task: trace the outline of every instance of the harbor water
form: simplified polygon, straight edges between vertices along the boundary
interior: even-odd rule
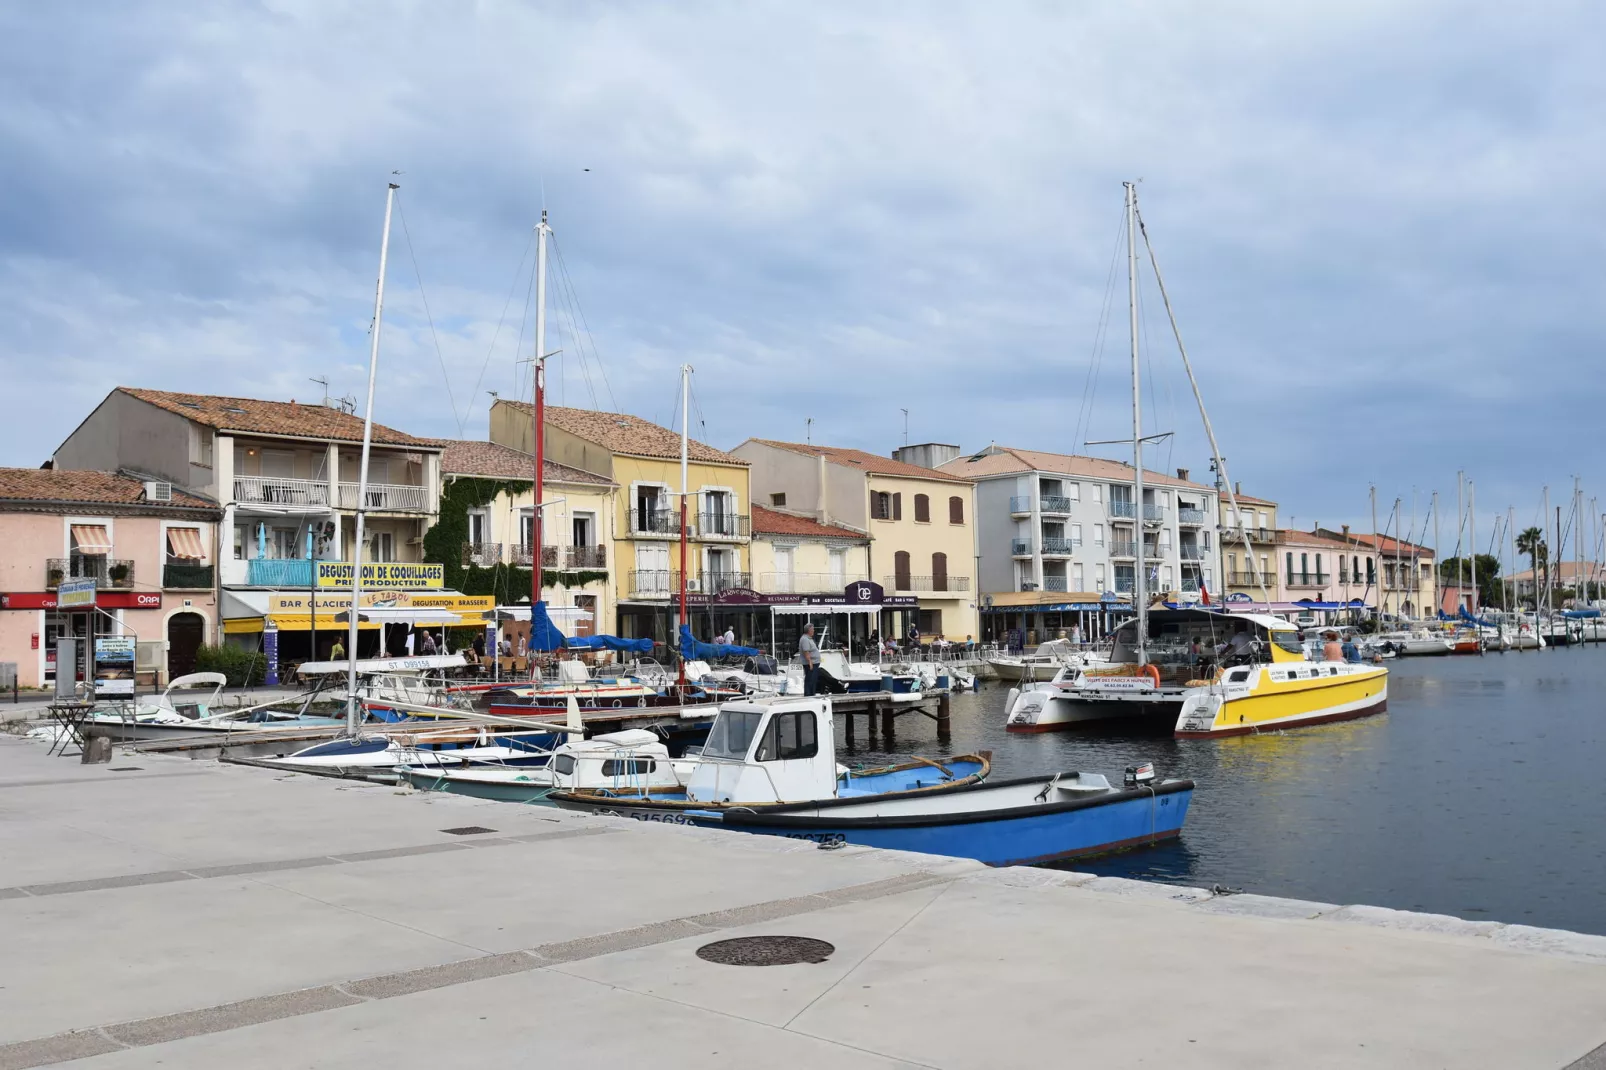
[[[1154,735],[1005,732],[1004,708],[1010,684],[995,682],[954,698],[951,741],[938,745],[934,721],[912,713],[898,717],[892,743],[867,744],[863,718],[856,718],[855,747],[841,756],[849,764],[875,764],[893,757],[992,750],[997,778],[1072,769],[1105,773],[1115,779],[1128,765],[1150,759],[1161,777],[1192,777],[1199,787],[1181,841],[1073,864],[1077,870],[1345,904],[1361,903],[1487,920],[1606,934],[1606,791],[1601,790],[1606,738],[1606,645],[1546,651],[1394,660],[1390,663],[1389,710],[1368,719],[1250,737],[1180,741]]]

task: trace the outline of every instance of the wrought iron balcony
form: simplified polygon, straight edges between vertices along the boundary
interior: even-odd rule
[[[912,576],[893,575],[884,577],[884,588],[897,591],[926,592],[968,592],[970,588],[970,577],[950,574],[945,576],[916,575]]]
[[[214,585],[214,568],[210,565],[200,565],[188,562],[170,563],[165,564],[163,571],[163,588],[168,589],[211,589]]]
[[[1033,553],[1033,545],[1031,539],[1016,539],[1012,541],[1012,556],[1020,557],[1023,556],[1031,556]]]
[[[848,584],[868,579],[866,575],[859,573],[776,572],[754,573],[755,589],[763,593],[821,593],[840,594]]]
[[[744,538],[750,536],[750,518],[745,515],[726,513],[705,513],[700,513],[697,519],[696,534],[701,539],[720,538]]]
[[[1010,512],[1017,515],[1022,514],[1030,514],[1032,511],[1032,497],[1029,495],[1017,495],[1010,498]]]
[[[234,500],[240,504],[263,504],[305,506],[326,506],[330,504],[329,483],[318,480],[274,477],[238,476],[234,478]]]
[[[1113,518],[1136,519],[1136,508],[1131,501],[1113,500],[1108,503],[1108,513]]]
[[[1200,526],[1206,523],[1206,514],[1204,510],[1190,507],[1178,507],[1178,521],[1180,525],[1195,526]]]
[[[112,559],[98,555],[75,555],[64,559],[46,559],[46,589],[55,590],[63,580],[80,579],[95,579],[100,590],[131,590],[134,586],[135,567],[132,560]]]
[[[287,588],[305,588],[311,585],[313,577],[312,561],[308,559],[288,559],[258,558],[247,561],[247,585]]]
[[[1119,576],[1114,579],[1113,590],[1119,593],[1131,593],[1135,591],[1135,577],[1125,576]]]
[[[1288,574],[1285,580],[1285,587],[1316,588],[1327,586],[1331,578],[1331,574],[1323,572],[1297,572]]]
[[[667,570],[632,570],[629,575],[630,580],[629,587],[633,598],[668,598],[672,592],[678,592],[678,584],[671,588],[671,572]]]
[[[1113,557],[1131,558],[1136,556],[1137,546],[1136,541],[1122,540],[1115,540],[1110,543],[1109,553]]]
[[[465,543],[462,548],[462,566],[467,567],[492,567],[501,563],[502,549],[502,543]]]
[[[1067,577],[1063,576],[1058,576],[1044,575],[1041,589],[1054,592],[1065,592],[1069,590]]]
[[[533,566],[534,558],[534,546],[522,543],[509,546],[509,557],[510,563],[516,566],[528,568]]]
[[[420,485],[369,483],[366,488],[365,509],[371,511],[406,512],[431,512],[431,503],[426,502],[425,488]],[[356,510],[359,500],[359,483],[342,481],[339,485],[339,509]]]
[[[1073,549],[1079,544],[1080,540],[1058,537],[1049,537],[1045,536],[1042,541],[1042,553],[1046,556],[1069,556]]]
[[[1069,514],[1072,509],[1072,499],[1066,496],[1050,495],[1041,495],[1039,499],[1039,509],[1040,513],[1059,514]]]
[[[651,535],[678,536],[680,531],[680,519],[679,512],[665,509],[655,510],[645,510],[639,507],[629,511],[629,530],[632,535]]]
[[[565,567],[570,569],[599,570],[607,568],[607,557],[605,545],[595,545],[593,546],[570,546],[564,548]]]
[[[1258,587],[1263,583],[1268,588],[1275,588],[1277,579],[1276,575],[1269,572],[1261,572],[1257,578],[1255,573],[1247,571],[1243,572],[1233,571],[1226,574],[1228,584],[1232,586],[1243,586]]]

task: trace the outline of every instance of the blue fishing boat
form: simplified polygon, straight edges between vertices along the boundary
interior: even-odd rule
[[[920,758],[882,769],[854,773],[836,764],[830,698],[772,698],[728,703],[721,708],[696,766],[683,789],[580,788],[553,792],[549,800],[564,808],[811,840],[824,844],[848,843],[977,859],[991,865],[1026,864],[1081,857],[1151,844],[1180,834],[1195,785],[1187,780],[1156,781],[1151,766],[1131,767],[1121,787],[1094,773],[1065,773],[997,782],[986,781],[991,759],[985,753],[941,760]]]

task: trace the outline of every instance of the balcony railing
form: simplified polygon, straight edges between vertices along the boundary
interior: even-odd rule
[[[1041,589],[1053,592],[1065,592],[1069,590],[1067,577],[1063,576],[1058,576],[1044,575]]]
[[[1183,577],[1180,582],[1180,589],[1184,592],[1198,593],[1200,590],[1200,579],[1193,577]]]
[[[1246,536],[1252,542],[1276,542],[1276,529],[1248,526],[1235,528],[1228,525],[1217,525],[1223,539],[1241,544]]]
[[[1039,501],[1040,513],[1067,514],[1071,512],[1072,506],[1072,499],[1066,496],[1046,495],[1041,495]]]
[[[214,584],[214,568],[210,565],[199,565],[191,563],[166,563],[163,570],[163,587],[167,589],[211,589]]]
[[[1136,510],[1134,505],[1131,501],[1113,500],[1108,503],[1108,512],[1111,517],[1118,518],[1134,519],[1136,515]]]
[[[897,591],[958,592],[968,592],[970,588],[970,576],[950,575],[944,576],[884,576],[884,588]]]
[[[1136,543],[1132,541],[1115,540],[1110,543],[1110,556],[1115,557],[1125,557],[1130,558],[1136,556]]]
[[[1135,577],[1123,576],[1119,576],[1114,579],[1114,585],[1113,589],[1118,593],[1131,593],[1135,591]]]
[[[748,537],[750,533],[750,518],[745,515],[726,513],[703,513],[698,515],[696,533],[701,538],[741,538]]]
[[[564,548],[565,567],[570,569],[601,570],[607,567],[606,547],[601,544],[591,546],[570,546]]]
[[[1150,522],[1162,522],[1165,517],[1165,511],[1164,507],[1150,504],[1146,504],[1143,508],[1144,520]]]
[[[1049,537],[1045,536],[1042,541],[1042,554],[1049,556],[1062,556],[1071,554],[1072,550],[1079,544],[1080,540],[1058,537]]]
[[[271,477],[237,476],[234,480],[234,498],[236,503],[311,506],[330,504],[329,485],[325,482],[307,479]]]
[[[308,559],[285,559],[260,558],[247,561],[247,585],[287,588],[305,588],[311,585],[313,576],[312,561]]]
[[[649,534],[654,535],[679,536],[679,511],[664,510],[644,510],[638,507],[629,512],[629,530],[632,535]]]
[[[1228,584],[1234,586],[1246,586],[1257,587],[1263,582],[1267,588],[1275,588],[1277,575],[1267,572],[1261,572],[1258,576],[1252,572],[1243,572],[1233,571],[1226,574]]]
[[[763,593],[819,593],[840,594],[847,585],[867,579],[866,575],[858,573],[775,572],[754,573],[755,589]]]
[[[752,575],[747,572],[725,571],[704,571],[698,577],[700,591],[705,594],[715,595],[731,589],[751,587]]]
[[[1010,498],[1010,510],[1012,514],[1028,514],[1032,512],[1032,499],[1030,495],[1017,495]]]
[[[432,511],[426,501],[425,488],[420,485],[369,483],[366,489],[365,509],[372,511],[407,512],[427,512]],[[339,484],[339,509],[355,510],[358,506],[359,496],[359,484],[344,482]]]
[[[1202,509],[1187,507],[1178,507],[1178,522],[1183,525],[1196,526],[1203,525],[1206,521],[1206,513]]]
[[[509,546],[509,560],[512,565],[528,568],[532,567],[534,559],[534,547],[526,544],[515,544]]]
[[[465,543],[462,548],[462,566],[467,567],[492,567],[501,563],[502,549],[502,543]]]
[[[97,581],[97,588],[103,590],[131,590],[134,586],[134,562],[130,560],[112,559],[97,555],[74,556],[64,559],[47,559],[46,566],[46,589],[55,590],[63,580],[78,579],[93,579]]]
[[[1182,546],[1179,551],[1180,560],[1186,563],[1201,563],[1206,560],[1207,555],[1204,550],[1196,546]]]
[[[678,586],[671,588],[671,573],[667,570],[633,570],[630,574],[629,588],[633,598],[667,598],[673,590],[678,592]]]
[[[1331,574],[1323,572],[1301,572],[1288,574],[1285,581],[1285,585],[1291,587],[1325,587],[1331,578]]]
[[[1031,556],[1033,553],[1033,545],[1031,540],[1027,539],[1016,539],[1012,541],[1012,556]]]

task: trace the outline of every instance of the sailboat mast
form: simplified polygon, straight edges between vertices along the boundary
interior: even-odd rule
[[[543,208],[537,228],[535,353],[532,363],[533,388],[532,431],[534,447],[532,517],[532,630],[534,618],[534,603],[543,601],[544,490],[544,407],[545,366],[547,245],[550,228],[547,222],[547,212]]]
[[[1369,491],[1372,526],[1371,551],[1369,562],[1373,567],[1368,570],[1371,578],[1368,583],[1374,582],[1378,583],[1378,590],[1374,592],[1378,609],[1376,614],[1380,631],[1383,612],[1383,597],[1381,585],[1382,576],[1381,569],[1381,545],[1377,522],[1376,497],[1376,488],[1374,483]]]
[[[1140,667],[1146,663],[1146,608],[1144,540],[1142,438],[1138,319],[1136,237],[1135,233],[1136,199],[1135,184],[1126,181],[1126,215],[1129,281],[1129,304],[1132,386],[1134,493],[1135,566],[1133,595],[1137,622],[1137,662]]]
[[[684,363],[681,368],[681,386],[682,400],[681,485],[679,527],[680,543],[679,624],[682,628],[688,623],[686,574],[688,551],[688,511],[689,383],[692,366]],[[679,684],[683,693],[686,683],[685,670],[686,652],[681,650]]]
[[[394,196],[399,185],[388,183],[372,331],[358,490],[355,512],[353,566],[350,607],[348,611],[347,688],[346,712],[347,732],[352,735],[357,734],[359,722],[356,668],[361,586],[361,575],[370,452],[371,448],[373,406],[382,322],[383,299]]]
[[[1468,498],[1468,506],[1470,577],[1474,600],[1477,599],[1478,587],[1477,582],[1475,496],[1475,483],[1470,478],[1467,482]],[[1480,655],[1484,652],[1480,625],[1478,651]],[[1478,602],[1477,616],[1481,617],[1483,610],[1480,599]]]

